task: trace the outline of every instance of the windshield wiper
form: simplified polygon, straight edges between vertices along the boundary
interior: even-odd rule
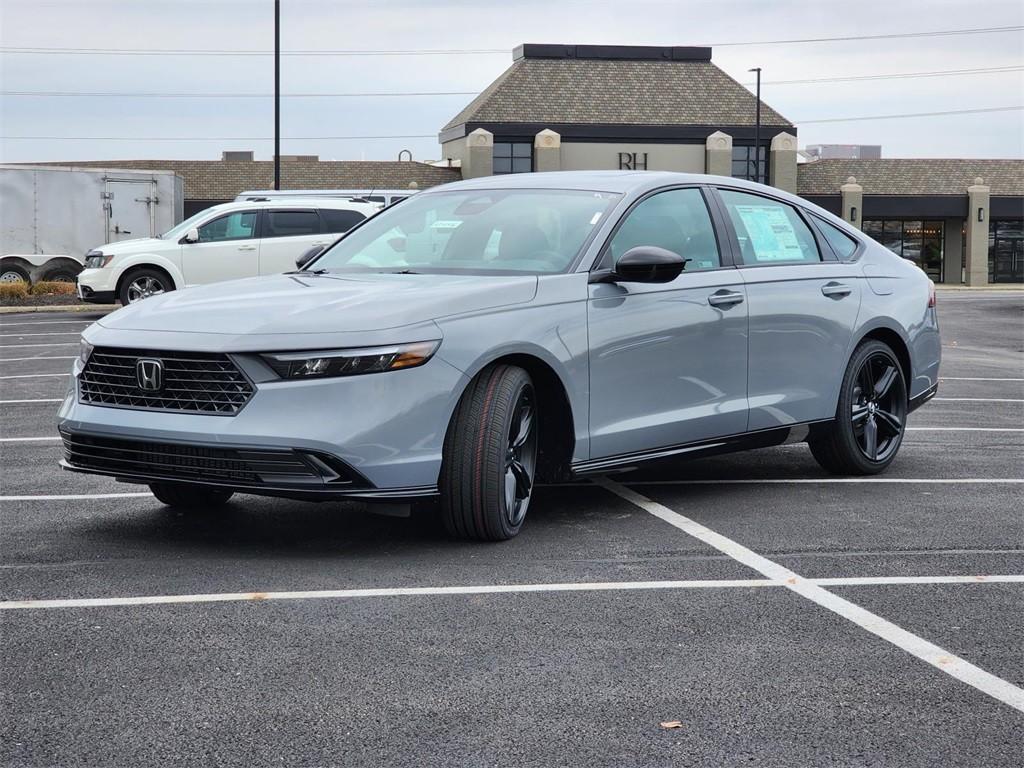
[[[393,274],[421,274],[413,270],[406,268],[407,269],[398,270],[390,273]]]

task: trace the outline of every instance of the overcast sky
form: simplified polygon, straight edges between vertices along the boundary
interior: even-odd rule
[[[511,48],[522,42],[683,45],[947,30],[1024,24],[1024,2],[1017,0],[936,1],[818,0],[735,1],[631,0],[282,0],[282,50],[502,49],[497,53],[403,56],[285,56],[282,60],[282,94],[416,91],[479,92],[511,63]],[[742,82],[749,67],[763,67],[763,100],[798,125],[800,146],[816,143],[882,144],[884,157],[1024,157],[1024,111],[849,122],[804,123],[823,119],[1024,105],[1024,75],[1022,71],[858,82],[775,85],[771,81],[1019,66],[1024,65],[1024,33],[1016,31],[943,37],[774,45],[717,46],[712,61]],[[271,98],[148,98],[121,96],[4,96],[0,97],[0,134],[5,137],[131,137],[117,140],[0,139],[0,161],[192,158],[218,158],[223,149],[253,149],[261,160],[271,158],[273,125]],[[0,0],[0,46],[147,49],[273,50],[273,0]],[[272,56],[120,55],[0,53],[0,83],[3,91],[271,94],[273,89]],[[282,154],[317,154],[324,159],[393,159],[406,147],[416,159],[438,159],[437,131],[471,99],[468,95],[393,97],[287,97],[282,101]],[[426,135],[426,137],[315,141],[288,137]],[[191,141],[157,141],[162,137],[226,137]]]

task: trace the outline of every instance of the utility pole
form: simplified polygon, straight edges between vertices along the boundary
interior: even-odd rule
[[[273,0],[273,189],[281,189],[281,0]]]
[[[754,181],[760,183],[761,181],[760,129],[761,119],[760,115],[761,105],[761,68],[757,67],[747,71],[756,72],[756,95],[755,118],[754,159],[755,168]]]

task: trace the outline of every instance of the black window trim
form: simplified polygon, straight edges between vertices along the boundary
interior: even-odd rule
[[[319,213],[318,209],[314,207],[304,208],[278,207],[268,207],[261,210],[259,229],[259,239],[277,239],[281,237],[304,237],[312,235],[322,234],[324,225],[323,220]],[[317,216],[319,224],[318,231],[302,235],[270,235],[269,215],[276,212],[303,212],[312,213]]]
[[[833,255],[836,262],[847,264],[857,263],[868,247],[863,239],[867,235],[856,236],[837,226],[818,214],[810,212],[808,217],[821,236],[822,241],[824,241]],[[821,224],[831,226],[853,240],[856,245],[855,249],[851,256],[845,259],[839,256],[831,246],[820,227]]]
[[[209,240],[207,241],[197,240],[195,244],[238,242],[253,240],[259,240],[262,236],[262,211],[258,208],[246,208],[237,210],[225,212],[209,219],[196,227],[197,232],[203,228],[219,220],[236,214],[255,213],[256,219],[253,235],[246,237],[228,238],[217,240]]]
[[[718,202],[709,185],[697,183],[685,183],[668,185],[649,190],[632,202],[619,218],[603,243],[589,271],[591,273],[603,272],[612,269],[611,265],[605,266],[613,239],[626,220],[641,203],[658,194],[671,191],[686,189],[696,189],[700,191],[706,205],[718,247],[721,265],[715,268],[699,270],[700,274],[736,268],[732,243],[726,238],[721,219],[723,214],[717,208]],[[695,271],[688,274],[699,274]],[[682,274],[686,274],[685,268]]]
[[[819,252],[819,264],[837,263],[838,259],[816,226],[809,220],[810,214],[800,205],[758,190],[752,190],[746,187],[723,184],[716,184],[711,189],[723,215],[724,224],[735,255],[735,263],[737,267],[748,268],[812,266],[815,262],[799,261],[747,263],[743,260],[738,237],[733,223],[728,213],[726,204],[719,193],[723,190],[738,192],[765,199],[794,209],[813,236]]]

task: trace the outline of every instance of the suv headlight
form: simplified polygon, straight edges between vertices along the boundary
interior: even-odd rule
[[[94,348],[93,345],[81,338],[80,345],[79,360],[83,365],[87,363],[90,356]]]
[[[98,250],[90,250],[85,256],[84,264],[85,268],[102,268],[109,264],[113,257],[113,255],[106,255]]]
[[[284,379],[295,379],[346,376],[382,372],[414,367],[424,364],[432,357],[440,344],[439,340],[377,347],[264,354],[263,359]]]

